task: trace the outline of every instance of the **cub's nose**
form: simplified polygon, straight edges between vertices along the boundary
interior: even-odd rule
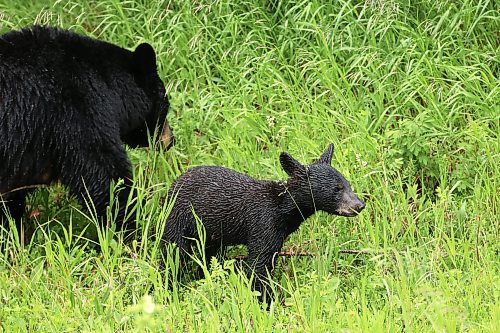
[[[361,200],[359,200],[355,205],[354,207],[355,211],[359,213],[360,212],[365,208],[365,202],[364,202]]]

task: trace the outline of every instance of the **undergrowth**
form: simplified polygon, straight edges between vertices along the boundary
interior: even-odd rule
[[[133,163],[136,190],[141,204],[135,207],[139,225],[136,240],[127,244],[110,230],[99,229],[84,207],[80,207],[61,186],[40,189],[30,196],[23,240],[13,228],[0,232],[0,247],[7,249],[0,256],[0,332],[31,331],[77,331],[304,332],[498,332],[500,328],[498,243],[499,131],[499,7],[496,1],[365,0],[317,1],[52,1],[0,0],[0,32],[40,23],[62,27],[129,48],[148,41],[157,51],[159,70],[172,105],[168,116],[178,143],[168,152],[151,149],[127,150]],[[277,300],[267,312],[258,303],[246,277],[239,273],[236,260],[203,262],[205,278],[168,285],[168,276],[179,267],[174,254],[167,261],[167,277],[159,272],[159,236],[170,208],[166,195],[169,185],[181,172],[194,165],[223,165],[262,179],[285,179],[278,160],[280,151],[288,151],[302,161],[312,161],[330,142],[336,145],[333,165],[348,178],[356,191],[367,200],[367,208],[358,217],[350,219],[319,213],[308,220],[286,243],[284,251],[307,252],[309,257],[281,257],[274,277]],[[233,255],[245,253],[238,247]]]

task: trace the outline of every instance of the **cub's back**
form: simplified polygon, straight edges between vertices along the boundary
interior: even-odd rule
[[[172,194],[178,193],[179,198],[187,195],[191,197],[212,196],[218,196],[224,193],[239,194],[243,194],[252,188],[257,189],[262,186],[262,181],[257,180],[249,176],[227,168],[215,166],[202,166],[192,168],[177,178],[172,185],[169,192]]]
[[[198,213],[203,214],[213,215],[215,214],[233,216],[242,211],[248,212],[255,209],[257,205],[267,205],[272,202],[271,193],[274,182],[262,180],[258,180],[246,175],[227,168],[214,166],[194,167],[182,175],[173,183],[169,191],[169,197],[177,197],[174,205],[174,209],[182,209],[191,211],[191,205]]]

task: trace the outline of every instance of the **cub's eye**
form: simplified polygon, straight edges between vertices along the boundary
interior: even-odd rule
[[[339,191],[342,191],[344,188],[345,187],[341,184],[337,185],[336,185],[335,189]]]

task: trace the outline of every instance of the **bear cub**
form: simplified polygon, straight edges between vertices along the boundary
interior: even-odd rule
[[[286,152],[281,153],[280,158],[281,165],[289,177],[286,181],[257,180],[246,175],[226,168],[213,166],[194,167],[176,179],[169,190],[169,195],[174,201],[172,209],[167,219],[162,239],[165,244],[173,243],[179,248],[180,262],[184,264],[194,245],[194,239],[199,239],[197,224],[193,212],[198,216],[205,230],[205,248],[207,260],[223,251],[226,246],[243,244],[248,247],[248,273],[255,272],[254,288],[261,292],[260,300],[269,297],[267,275],[272,272],[276,259],[276,253],[280,251],[286,238],[298,228],[304,220],[320,210],[332,214],[350,217],[358,214],[365,208],[365,203],[356,196],[347,180],[335,169],[330,166],[334,147],[332,143],[318,160],[310,165],[303,165]],[[167,255],[167,247],[163,245],[163,256]]]
[[[85,202],[90,197],[98,217],[103,218],[110,200],[110,184],[123,178],[125,185],[118,194],[119,212],[116,219],[117,230],[135,228],[133,217],[124,220],[126,203],[129,196],[132,177],[131,165],[124,148],[124,143],[132,147],[147,147],[151,135],[156,134],[154,141],[163,143],[167,148],[173,143],[173,135],[166,118],[169,105],[163,83],[157,73],[155,52],[149,44],[145,43],[130,51],[109,43],[57,28],[35,26],[17,31],[13,31],[0,35],[0,226],[8,227],[6,213],[14,218],[19,231],[27,194],[37,185],[48,184],[58,181],[67,186],[85,208]]]

